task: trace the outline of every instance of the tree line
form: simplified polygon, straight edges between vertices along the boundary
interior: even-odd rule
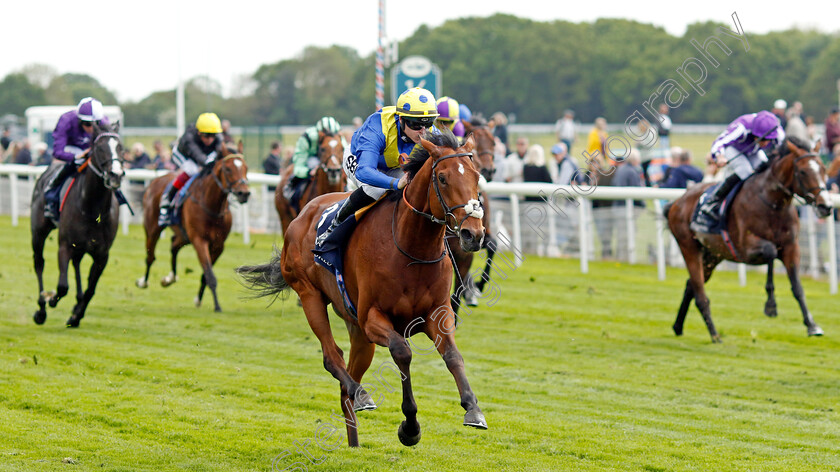
[[[450,20],[438,27],[422,26],[398,46],[402,56],[421,55],[430,58],[442,70],[444,93],[487,115],[502,110],[522,123],[546,123],[555,121],[567,107],[576,111],[578,120],[589,121],[601,115],[611,122],[623,122],[636,111],[644,112],[646,102],[670,100],[673,121],[687,123],[724,123],[743,113],[770,108],[776,98],[803,102],[806,113],[821,121],[837,101],[837,80],[840,76],[840,35],[797,29],[751,35],[749,14],[739,18],[747,32],[738,37],[738,21],[692,23],[680,38],[659,27],[623,19],[602,19],[591,23],[539,22],[504,14],[489,16]],[[345,124],[357,116],[365,117],[374,110],[374,54],[362,57],[350,47],[306,47],[297,57],[261,66],[245,81],[244,89],[230,97],[222,96],[220,84],[200,76],[187,82],[186,109],[188,118],[210,110],[240,126],[313,124],[322,115],[332,115]],[[93,77],[79,72],[59,75],[49,67],[35,64],[8,75],[0,83],[0,114],[22,115],[27,106],[76,104],[84,96],[96,96],[105,103],[122,106],[128,126],[173,126],[175,122],[175,90],[158,91],[137,102],[118,103],[113,92]],[[389,75],[386,70],[386,97],[390,97]]]

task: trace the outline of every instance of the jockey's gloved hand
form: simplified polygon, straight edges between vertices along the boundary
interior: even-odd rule
[[[397,190],[405,188],[409,182],[408,175],[404,174],[400,179],[398,182],[397,186]]]

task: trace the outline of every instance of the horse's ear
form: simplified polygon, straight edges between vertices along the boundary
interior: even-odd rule
[[[421,137],[421,139],[420,143],[426,151],[428,151],[430,155],[434,155],[434,152],[437,148],[437,146],[424,138]]]
[[[116,133],[120,133],[119,132],[121,126],[121,123],[118,119],[117,121],[115,121],[111,127],[112,127],[112,132]]]
[[[815,153],[819,153],[820,150],[822,145],[822,141],[821,139],[817,141],[817,142],[813,149],[814,154]]]
[[[468,137],[464,143],[463,146],[466,152],[472,152],[475,147],[475,143],[474,136],[473,134],[469,134]]]
[[[241,138],[238,142],[237,147],[237,151],[239,154],[243,154],[244,146],[243,140]]]
[[[460,121],[464,127],[465,133],[467,135],[472,133],[474,128],[470,122],[466,120],[461,119]]]
[[[786,140],[785,142],[787,149],[791,152],[796,152],[798,149],[794,143],[790,140]]]

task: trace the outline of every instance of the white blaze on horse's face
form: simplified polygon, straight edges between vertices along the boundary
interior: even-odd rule
[[[237,168],[241,168],[242,166],[242,161],[238,159],[236,159],[235,161],[234,159],[234,164]]]
[[[459,163],[458,165],[458,169],[459,173],[463,175],[465,172],[465,171],[464,167],[462,163]]]
[[[112,160],[111,168],[111,172],[116,175],[120,175],[124,174],[122,163],[118,160],[119,154],[117,148],[119,141],[115,138],[111,137],[108,144],[111,152]]]
[[[338,141],[334,139],[333,139],[329,141],[328,145],[332,148],[334,149],[338,144]]]

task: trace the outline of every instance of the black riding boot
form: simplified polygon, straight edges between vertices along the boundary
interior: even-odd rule
[[[367,195],[361,188],[357,188],[343,204],[328,228],[316,241],[316,246],[320,246],[335,229],[340,224],[348,217],[360,209],[375,202],[377,200]]]
[[[75,172],[75,165],[72,163],[67,163],[54,175],[48,183],[45,189],[45,216],[53,220],[58,219],[60,196],[56,194],[60,193],[60,188],[65,179]]]
[[[718,218],[715,212],[715,210],[732,189],[742,180],[737,174],[732,174],[723,181],[718,187],[707,199],[700,208],[700,211],[707,220],[716,221]]]
[[[160,202],[159,226],[166,226],[169,224],[169,220],[171,213],[172,208],[171,207],[172,201],[176,193],[179,189],[177,189],[173,184],[168,191],[163,195]]]

